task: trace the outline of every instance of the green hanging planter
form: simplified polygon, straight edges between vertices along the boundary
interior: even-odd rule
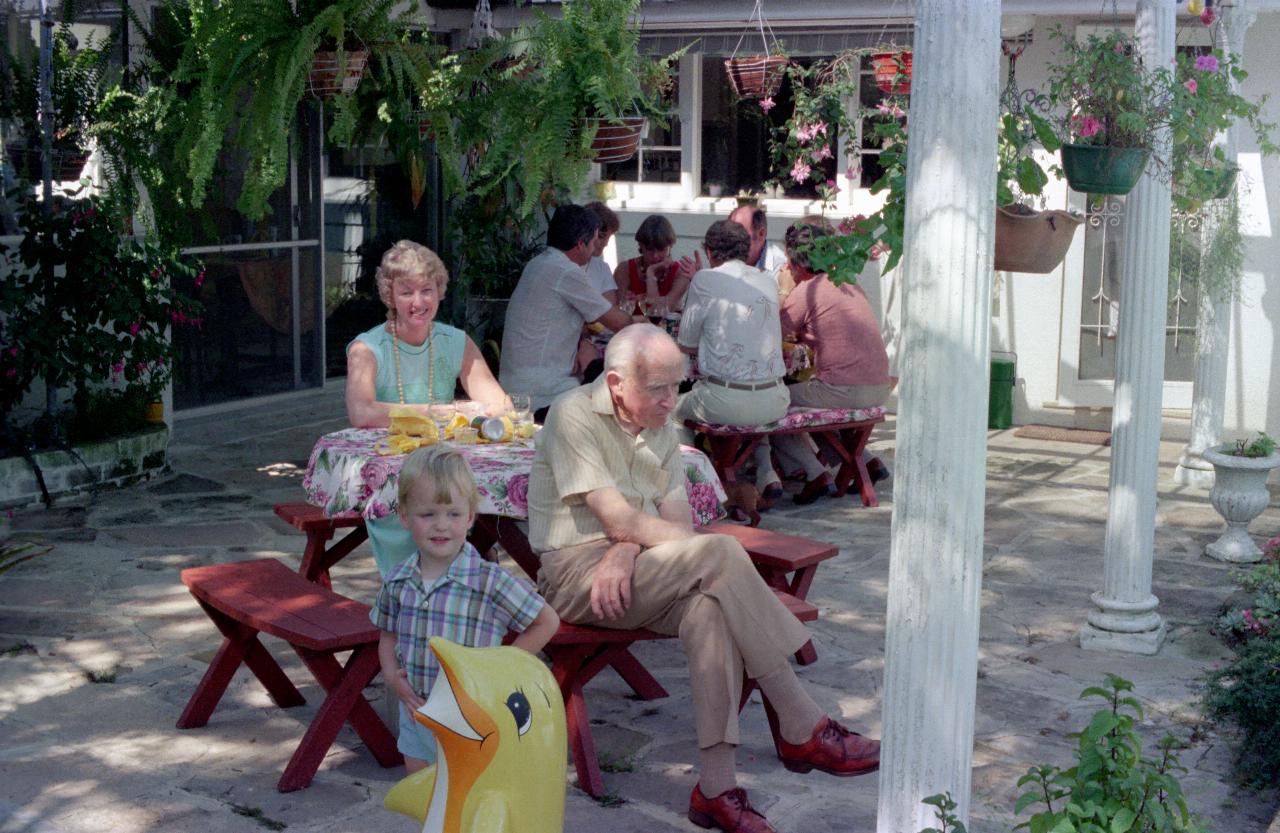
[[[1069,186],[1074,190],[1090,194],[1124,195],[1131,191],[1144,170],[1149,154],[1146,148],[1131,148],[1094,145],[1068,144],[1061,147],[1063,167]]]
[[[1233,191],[1238,173],[1240,169],[1237,165],[1230,163],[1214,172],[1214,177],[1216,181],[1216,186],[1211,198],[1214,199],[1223,199],[1229,196]]]

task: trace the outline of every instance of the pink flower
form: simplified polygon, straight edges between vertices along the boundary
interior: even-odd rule
[[[828,127],[827,123],[824,121],[819,121],[814,126],[814,136],[826,134]]]
[[[813,126],[805,125],[799,125],[795,131],[795,135],[798,141],[802,144],[808,143],[815,136],[815,130]]]
[[[1198,85],[1196,79],[1190,78],[1184,83],[1184,87],[1193,95],[1197,93]]]
[[[526,474],[519,474],[512,478],[507,485],[507,498],[512,503],[513,507],[520,511],[527,511],[527,497],[529,476]]]
[[[1078,131],[1082,138],[1088,138],[1098,133],[1102,128],[1102,123],[1097,119],[1090,115],[1086,115],[1080,116],[1076,116],[1072,118],[1073,125]]]
[[[688,483],[688,497],[693,513],[694,525],[701,525],[706,518],[714,519],[719,514],[720,506],[713,486],[709,482]]]
[[[856,166],[851,165],[845,168],[844,177],[851,182],[855,180],[858,176],[858,172]]]
[[[796,182],[801,183],[807,180],[812,168],[801,160],[797,160],[790,173],[791,178]]]
[[[131,336],[137,336],[140,330],[140,323],[135,321],[129,325],[129,332]]]
[[[201,287],[205,279],[205,271],[201,270],[196,276],[194,280],[195,285],[197,288]]]
[[[1210,26],[1214,23],[1216,16],[1213,10],[1209,8],[1205,8],[1200,17],[1202,24],[1206,26]]]
[[[8,352],[10,356],[16,357],[19,353],[19,349],[15,346],[8,348]]]
[[[760,100],[760,106],[763,112],[767,113],[776,106],[774,100],[770,97],[766,97]],[[201,273],[202,277],[203,273]]]
[[[830,145],[823,145],[811,154],[812,161],[819,162],[832,157]]]
[[[114,379],[119,379],[122,374],[124,370],[124,366],[123,361],[118,361],[112,368],[112,375]]]
[[[1203,55],[1196,58],[1194,68],[1200,71],[1215,72],[1219,69],[1218,59],[1213,55]]]

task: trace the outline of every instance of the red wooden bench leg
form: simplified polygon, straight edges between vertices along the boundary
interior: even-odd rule
[[[363,698],[362,690],[380,668],[375,645],[364,645],[354,649],[345,669],[329,654],[319,653],[293,646],[328,693],[291,758],[278,783],[279,792],[290,792],[308,786],[344,723],[349,720],[383,766],[391,766],[403,762],[395,748],[395,741]],[[374,742],[365,737],[366,731],[373,729],[375,724],[380,731],[368,731]]]
[[[613,655],[610,661],[611,667],[632,689],[639,699],[648,701],[667,697],[669,694],[665,689],[628,649],[624,649]]]
[[[595,798],[604,794],[604,787],[593,740],[583,689],[587,679],[580,672],[583,662],[589,651],[581,650],[557,651],[552,656],[552,672],[560,686],[566,710],[566,727],[570,750],[576,769],[580,789]]]
[[[202,601],[197,600],[218,629],[225,637],[221,646],[189,700],[176,725],[179,729],[194,728],[206,725],[239,666],[244,663],[263,685],[274,702],[283,708],[305,704],[305,699],[259,640],[257,630],[234,620]]]
[[[330,547],[326,548],[326,544],[334,534],[333,530],[307,532],[307,543],[299,572],[310,581],[314,581],[329,589],[332,589],[329,570],[368,538],[367,528],[362,525],[353,528]]]
[[[778,748],[778,741],[780,737],[779,721],[776,711],[766,696],[761,691],[761,697],[776,752]],[[745,672],[739,706],[739,713],[745,707],[753,691],[759,689],[754,679],[747,678]]]

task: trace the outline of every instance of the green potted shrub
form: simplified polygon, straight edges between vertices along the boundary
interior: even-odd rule
[[[1266,483],[1271,470],[1280,465],[1280,455],[1276,449],[1276,442],[1264,432],[1259,432],[1257,438],[1229,443],[1202,452],[1203,459],[1215,466],[1215,482],[1210,494],[1211,503],[1228,524],[1220,538],[1206,546],[1206,554],[1219,560],[1240,563],[1248,563],[1260,561],[1263,555],[1248,533],[1248,524],[1270,504],[1270,495]]]
[[[173,326],[200,325],[198,306],[173,285],[175,281],[197,285],[204,279],[196,263],[173,248],[148,239],[138,240],[120,235],[120,218],[102,198],[65,201],[47,217],[32,196],[23,203],[24,237],[0,251],[5,260],[0,279],[0,342],[6,346],[0,353],[0,411],[10,416],[38,378],[50,389],[70,389],[73,407],[85,412],[90,398],[103,386],[131,387],[148,400],[158,398],[169,378],[176,357],[169,333]]]
[[[1130,36],[1116,29],[1104,35],[1091,34],[1081,42],[1058,26],[1051,33],[1060,46],[1055,60],[1049,63],[1049,76],[1045,94],[1055,112],[1064,172],[1069,185],[1075,190],[1095,194],[1125,194],[1133,187],[1145,169],[1157,131],[1170,124],[1170,106],[1174,99],[1172,75],[1164,68],[1145,67]]]
[[[96,108],[103,97],[108,81],[108,54],[110,43],[96,45],[91,42],[77,48],[69,24],[63,23],[53,31],[51,61],[51,86],[54,115],[51,167],[53,181],[77,180],[90,154],[90,130]],[[32,182],[42,179],[43,140],[39,112],[39,74],[38,51],[26,56],[6,55],[6,60],[0,63],[0,119],[12,120],[17,126],[17,138],[6,145],[5,150],[18,176]]]

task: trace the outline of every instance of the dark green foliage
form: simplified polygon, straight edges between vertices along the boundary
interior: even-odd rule
[[[288,0],[191,0],[191,36],[175,76],[178,84],[189,83],[194,87],[194,103],[177,148],[188,162],[192,206],[202,206],[218,155],[229,138],[245,156],[246,171],[236,207],[251,220],[265,215],[270,194],[285,183],[290,139],[314,54],[324,47],[345,55],[348,50],[367,49],[374,53],[374,62],[393,75],[412,63],[393,56],[402,51],[409,15],[391,16],[396,0],[299,0],[295,5]]]
[[[923,829],[920,833],[967,833],[966,826],[954,814],[957,804],[952,798],[950,792],[942,793],[923,798],[922,803],[935,807],[935,815],[941,826],[937,828],[931,827]]]
[[[1,253],[6,260],[0,276],[0,411],[9,414],[38,377],[53,388],[72,387],[78,404],[96,387],[115,378],[155,399],[167,382],[173,365],[173,347],[167,332],[172,325],[198,321],[195,304],[172,287],[173,280],[199,281],[195,262],[152,240],[140,242],[120,235],[121,217],[99,198],[62,202],[57,210],[46,218],[33,197],[28,197],[23,210],[24,238]]]
[[[1259,788],[1275,785],[1280,778],[1280,635],[1273,631],[1249,640],[1239,647],[1236,657],[1226,666],[1209,674],[1204,697],[1206,710],[1214,720],[1233,724],[1240,730],[1240,746],[1235,755],[1236,774],[1246,783]]]
[[[1253,458],[1268,457],[1276,451],[1276,441],[1264,432],[1259,431],[1257,439],[1236,441],[1234,450],[1229,452],[1237,456]]]

